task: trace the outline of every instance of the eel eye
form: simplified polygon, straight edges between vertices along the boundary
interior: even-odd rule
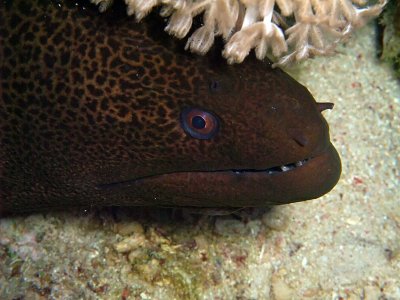
[[[185,108],[181,113],[181,125],[184,131],[189,135],[194,138],[201,139],[210,139],[218,132],[219,126],[219,121],[217,117],[213,113],[197,108]]]

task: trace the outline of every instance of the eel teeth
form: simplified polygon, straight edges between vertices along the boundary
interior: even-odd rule
[[[289,164],[280,166],[281,171],[284,172],[289,171],[298,167],[300,167],[304,165],[308,159],[303,160],[299,161],[298,161],[294,163]]]
[[[252,169],[233,169],[232,171],[237,175],[239,175],[248,172],[265,172],[270,175],[270,174],[274,174],[282,172],[286,172],[295,169],[295,168],[303,166],[309,159],[305,159],[305,160],[298,161],[294,163],[291,163],[277,167],[273,167],[266,169],[262,170]]]

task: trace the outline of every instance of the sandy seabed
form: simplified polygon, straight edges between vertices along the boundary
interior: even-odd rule
[[[340,53],[334,57],[312,59],[289,71],[307,87],[319,102],[335,102],[335,109],[323,113],[330,124],[332,140],[342,158],[343,172],[338,185],[328,195],[316,200],[277,207],[272,209],[243,212],[239,216],[199,217],[172,210],[139,211],[135,209],[84,211],[39,214],[0,220],[0,299],[278,299],[400,299],[400,178],[399,174],[400,132],[400,86],[389,67],[376,59],[375,28],[371,25],[361,30],[345,45],[338,49]]]

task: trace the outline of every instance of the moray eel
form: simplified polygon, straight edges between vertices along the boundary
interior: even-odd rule
[[[330,191],[337,182],[341,171],[340,159],[329,138],[328,125],[320,112],[333,105],[315,102],[308,90],[281,70],[272,68],[270,62],[260,62],[251,56],[240,65],[228,65],[220,55],[221,48],[217,46],[209,55],[203,57],[184,52],[182,43],[163,33],[164,21],[151,15],[141,24],[126,16],[123,4],[117,4],[108,12],[99,15],[96,7],[86,2],[5,0],[0,5],[1,88],[0,109],[0,208],[3,213],[84,206],[115,206],[250,207],[275,205],[316,198]]]

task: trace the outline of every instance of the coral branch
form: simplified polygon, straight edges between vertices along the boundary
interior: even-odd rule
[[[388,0],[381,0],[370,1],[365,0],[125,0],[128,15],[134,15],[139,22],[144,17],[156,6],[162,5],[161,16],[170,18],[165,30],[169,33],[179,38],[184,38],[191,29],[193,17],[203,13],[203,25],[192,33],[187,42],[185,49],[201,54],[205,54],[213,44],[216,36],[222,36],[226,43],[222,54],[231,63],[241,63],[253,48],[258,59],[263,59],[268,56],[276,61],[275,65],[284,65],[296,61],[300,61],[314,55],[327,55],[333,53],[336,45],[348,37],[353,30],[364,25],[368,20],[379,15]],[[99,6],[99,10],[104,11],[112,4],[113,0],[90,0]]]

